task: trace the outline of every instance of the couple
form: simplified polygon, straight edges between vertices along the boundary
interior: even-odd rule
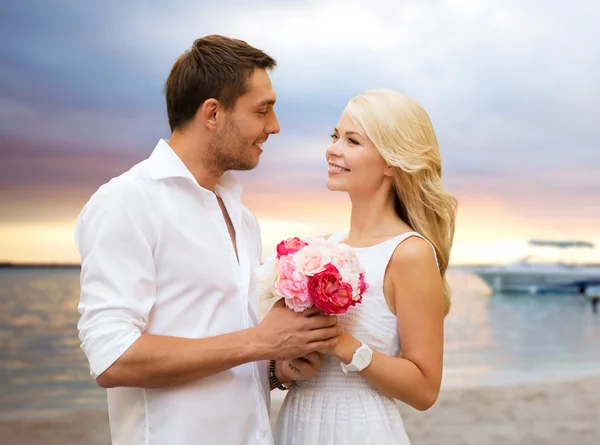
[[[341,116],[325,154],[329,166],[327,188],[348,193],[352,202],[350,230],[330,238],[355,248],[370,284],[361,304],[334,318],[313,309],[295,314],[280,301],[259,321],[256,275],[261,259],[261,235],[257,220],[241,202],[241,186],[228,171],[253,169],[258,163],[264,141],[280,130],[274,110],[275,96],[268,73],[277,63],[268,55],[242,41],[214,35],[199,39],[173,65],[165,90],[171,138],[159,142],[150,157],[101,187],[91,198],[79,215],[75,236],[81,259],[80,339],[94,378],[107,392],[112,443],[118,445],[236,445],[267,444],[286,445],[409,444],[395,400],[424,411],[436,401],[442,379],[443,319],[449,308],[449,292],[443,281],[451,249],[456,203],[441,185],[441,160],[435,135],[427,113],[411,99],[391,91],[371,90],[352,98]],[[269,417],[271,389],[288,390],[273,439]]]

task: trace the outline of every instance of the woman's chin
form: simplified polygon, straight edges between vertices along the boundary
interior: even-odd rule
[[[330,178],[328,178],[325,185],[328,190],[333,191],[344,191],[346,190],[344,186],[334,179]]]

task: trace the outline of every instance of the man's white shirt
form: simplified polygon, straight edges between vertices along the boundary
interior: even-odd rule
[[[261,245],[260,229],[254,216],[241,204],[241,186],[229,172],[223,175],[215,191],[223,200],[235,229],[239,262],[215,194],[201,187],[181,160],[164,140],[160,140],[150,157],[101,187],[86,204],[77,221],[75,238],[81,257],[80,339],[94,378],[103,373],[144,333],[191,338],[203,338],[229,333],[255,326],[259,323],[258,301],[256,293],[255,272],[260,263]],[[107,395],[112,441],[113,445],[234,445],[271,444],[269,382],[265,361],[245,364],[187,384],[159,389],[121,388],[107,389]]]

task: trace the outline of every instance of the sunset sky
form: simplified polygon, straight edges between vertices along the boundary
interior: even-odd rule
[[[149,155],[159,138],[169,138],[162,86],[174,61],[198,37],[214,33],[240,38],[274,56],[279,66],[271,77],[278,96],[276,107],[282,130],[267,143],[258,169],[239,175],[245,186],[245,202],[260,220],[266,249],[285,236],[321,234],[344,230],[350,217],[347,197],[325,190],[326,166],[323,155],[332,129],[349,98],[362,91],[375,87],[396,89],[418,100],[430,114],[444,155],[444,185],[460,200],[459,216],[452,260],[453,264],[506,261],[521,255],[529,238],[600,240],[600,4],[595,1],[500,1],[474,0],[446,1],[248,1],[228,0],[213,2],[174,0],[85,2],[81,1],[2,0],[0,10],[0,262],[79,262],[73,239],[74,221],[88,198],[102,184]],[[581,258],[600,263],[599,248]]]

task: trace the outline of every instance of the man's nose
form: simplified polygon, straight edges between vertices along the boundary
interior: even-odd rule
[[[271,118],[267,124],[265,131],[268,134],[276,134],[280,132],[280,126],[276,115],[273,111]]]

